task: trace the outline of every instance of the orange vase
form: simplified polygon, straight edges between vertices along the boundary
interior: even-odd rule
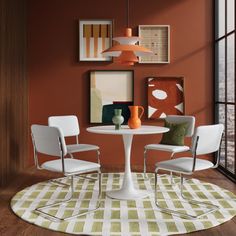
[[[130,117],[128,121],[128,124],[129,128],[134,129],[136,129],[140,127],[141,125],[141,120],[140,120],[144,112],[144,108],[141,106],[129,106],[130,112]],[[141,112],[139,115],[139,110],[141,110]]]

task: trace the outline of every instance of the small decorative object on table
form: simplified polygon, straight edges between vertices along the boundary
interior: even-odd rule
[[[112,119],[112,121],[115,125],[115,129],[118,130],[121,128],[121,125],[124,121],[124,117],[122,115],[122,109],[114,109],[114,114],[115,114]]]
[[[130,117],[128,121],[128,126],[132,129],[137,129],[137,128],[141,127],[141,120],[140,120],[144,112],[144,108],[141,106],[129,106],[130,112]],[[141,112],[139,116],[138,112],[139,114],[139,109],[141,109]]]

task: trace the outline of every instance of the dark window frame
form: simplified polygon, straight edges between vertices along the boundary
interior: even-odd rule
[[[213,1],[215,5],[214,6],[215,11],[214,20],[215,24],[214,33],[214,46],[215,70],[214,82],[215,90],[214,100],[215,118],[216,123],[220,122],[219,121],[219,117],[218,108],[220,104],[224,105],[225,119],[225,130],[227,133],[227,120],[228,116],[227,111],[228,106],[234,105],[234,113],[236,110],[235,99],[234,97],[234,102],[228,102],[227,93],[228,70],[228,66],[227,61],[228,61],[227,52],[227,46],[228,42],[227,42],[230,35],[234,34],[234,61],[235,59],[235,26],[233,31],[227,32],[227,4],[228,0],[225,0],[225,30],[224,35],[218,38],[218,30],[219,22],[218,5],[218,1]],[[225,101],[219,101],[219,81],[218,74],[219,66],[218,68],[219,63],[218,48],[219,42],[223,39],[225,43],[224,47],[225,57],[225,64],[224,73],[225,79],[224,83],[225,87],[225,92],[224,97],[225,95]],[[220,171],[231,179],[235,181],[236,181],[236,153],[235,144],[234,147],[234,173],[230,171],[227,167],[228,162],[227,161],[227,154],[228,138],[226,134],[225,137],[225,166],[219,165],[219,169]],[[234,82],[236,86],[235,70],[236,72],[235,60],[234,63]],[[234,136],[236,132],[236,122],[234,122]],[[235,24],[236,19],[235,17],[234,26]],[[235,143],[235,137],[234,139],[234,145]],[[235,8],[234,10],[234,15],[235,13]]]

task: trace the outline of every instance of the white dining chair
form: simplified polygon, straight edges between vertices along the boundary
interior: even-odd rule
[[[173,145],[162,144],[158,143],[160,144],[149,144],[144,147],[144,165],[143,170],[144,178],[147,179],[148,179],[146,172],[147,160],[147,152],[150,150],[160,151],[169,152],[170,154],[170,158],[172,159],[176,153],[186,152],[190,150],[190,147],[186,145],[181,146]],[[195,123],[195,117],[193,116],[170,115],[169,115],[164,119],[167,121],[167,122],[177,124],[186,123],[188,128],[187,128],[186,132],[185,137],[192,137],[193,133],[194,133]],[[171,181],[172,179],[172,174],[171,176]]]
[[[73,218],[81,216],[94,211],[98,209],[100,205],[101,191],[101,175],[100,164],[95,162],[91,162],[69,158],[66,158],[67,152],[67,148],[65,144],[65,140],[62,131],[57,127],[52,127],[40,125],[31,125],[31,131],[32,139],[34,150],[34,159],[36,167],[41,170],[45,170],[49,171],[62,173],[66,177],[70,178],[69,193],[69,197],[63,200],[58,201],[57,202],[55,198],[55,203],[49,204],[36,208],[34,211],[45,217],[55,221],[69,220]],[[84,212],[67,217],[58,217],[49,213],[48,209],[59,205],[59,206],[69,201],[73,198],[74,190],[74,176],[77,175],[90,173],[93,172],[97,172],[99,177],[98,180],[99,189],[98,192],[98,202],[95,208]],[[38,154],[43,154],[48,156],[53,159],[45,162],[39,161]]]
[[[68,115],[64,116],[50,116],[48,119],[48,125],[52,127],[60,127],[64,135],[64,137],[75,137],[76,143],[67,145],[67,151],[69,155],[73,158],[73,153],[83,152],[90,151],[96,151],[97,155],[97,162],[100,163],[100,154],[99,147],[95,145],[79,143],[79,136],[80,132],[79,123],[77,116],[73,115]]]
[[[220,147],[223,134],[224,127],[222,124],[202,126],[197,128],[195,133],[192,139],[192,145],[191,149],[192,157],[183,157],[156,163],[155,176],[155,203],[159,210],[162,212],[186,218],[195,219],[199,218],[209,213],[216,211],[216,210],[220,208],[216,205],[205,202],[201,199],[199,201],[185,197],[183,191],[184,186],[183,183],[183,175],[192,175],[194,172],[218,167],[220,158]],[[181,174],[180,175],[181,180],[180,183],[180,191],[181,197],[189,202],[190,204],[201,205],[205,206],[207,209],[204,213],[197,215],[192,215],[185,213],[179,212],[168,208],[164,208],[158,205],[157,192],[158,184],[157,186],[158,170],[163,170]],[[216,163],[208,160],[198,158],[199,155],[203,155],[213,153],[217,152],[217,156]]]

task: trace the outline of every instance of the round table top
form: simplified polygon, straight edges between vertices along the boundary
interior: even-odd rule
[[[122,125],[120,130],[115,130],[115,126],[113,125],[110,125],[106,126],[96,126],[87,128],[87,131],[90,132],[100,134],[111,134],[116,135],[131,134],[136,135],[153,134],[164,133],[169,131],[169,128],[158,126],[142,125],[140,128],[136,129],[131,129],[127,126],[129,125]]]

